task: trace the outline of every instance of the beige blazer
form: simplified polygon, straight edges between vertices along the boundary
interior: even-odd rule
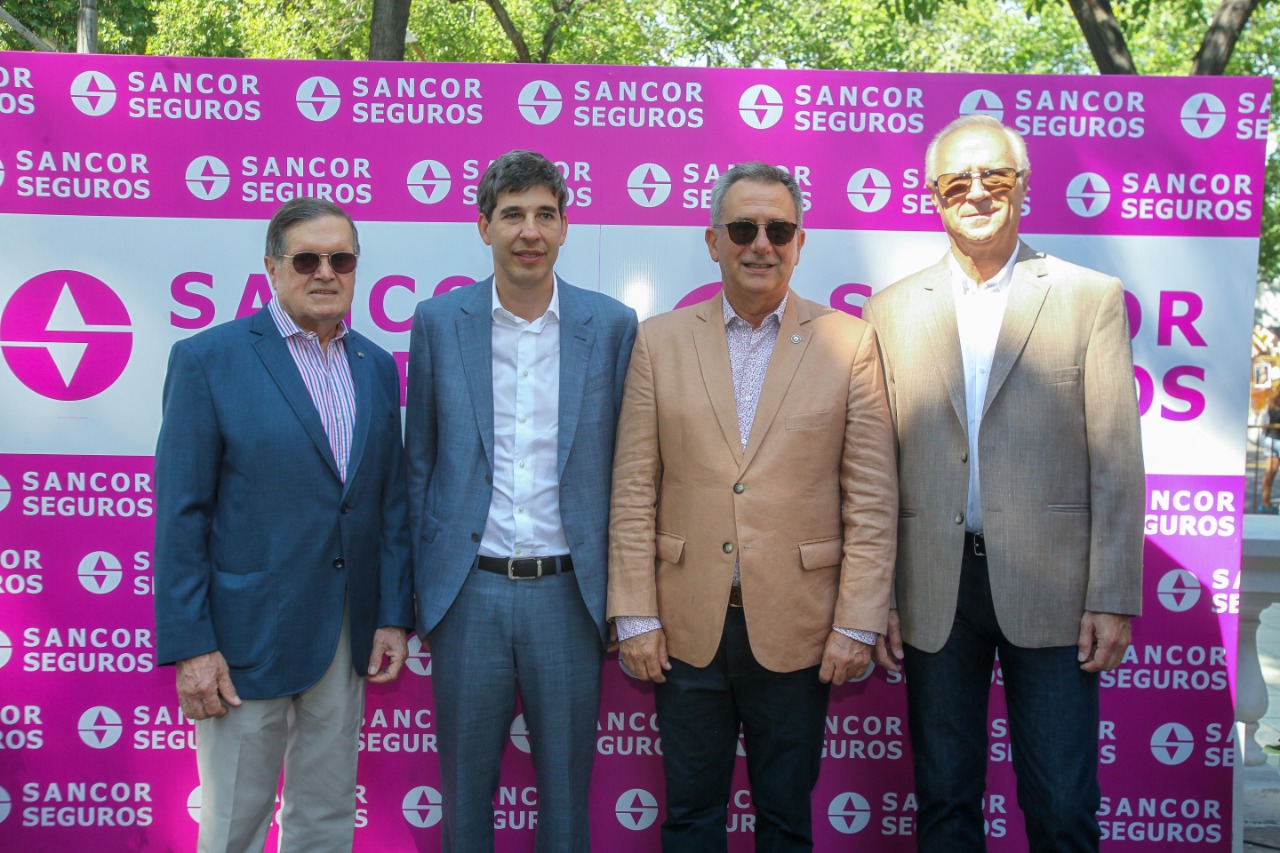
[[[832,625],[878,632],[885,631],[895,549],[897,498],[892,430],[874,332],[862,321],[792,294],[787,303],[745,452],[741,443],[720,297],[650,319],[641,324],[626,383],[615,455],[611,505],[608,616],[656,616],[663,622],[669,655],[695,666],[707,666],[719,646],[736,560],[740,561],[745,616],[753,654],[763,666],[780,673],[818,664]]]
[[[1120,281],[1035,251],[1021,243],[993,363],[980,426],[980,491],[995,616],[1008,640],[1024,648],[1075,645],[1083,610],[1135,615],[1140,613],[1145,484],[1130,337]],[[896,596],[905,642],[929,652],[940,649],[949,635],[955,613],[964,539],[969,466],[963,369],[948,260],[940,262],[897,283],[867,301],[862,316],[875,327],[882,351],[898,444],[900,498]]]

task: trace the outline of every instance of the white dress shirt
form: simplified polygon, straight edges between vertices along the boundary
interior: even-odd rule
[[[502,307],[495,285],[492,303],[492,375],[494,426],[494,473],[490,509],[479,548],[479,555],[506,558],[523,558],[569,554],[562,524],[558,496],[558,426],[561,324],[558,315],[558,285],[553,285],[552,298],[544,315],[528,322]]]
[[[994,277],[982,283],[975,282],[961,268],[954,254],[950,254],[951,277],[965,381],[965,399],[970,466],[966,513],[966,529],[973,533],[983,533],[983,523],[980,485],[979,434],[989,378],[999,333],[1007,303],[1017,253],[1017,249]]]

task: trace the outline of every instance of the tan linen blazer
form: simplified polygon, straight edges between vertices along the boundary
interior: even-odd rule
[[[1024,648],[1075,645],[1083,610],[1135,615],[1140,613],[1145,482],[1129,330],[1120,281],[1020,245],[1003,322],[999,333],[980,426],[980,493],[994,607],[1000,627],[1011,642]],[[894,284],[866,302],[862,316],[877,329],[897,435],[901,497],[895,593],[905,642],[928,652],[940,650],[950,633],[955,613],[964,541],[969,463],[963,367],[948,259]]]
[[[767,668],[781,673],[819,664],[832,625],[878,632],[885,631],[895,549],[897,498],[892,428],[874,334],[866,323],[790,293],[745,452],[741,444],[722,310],[723,296],[642,322],[626,382],[615,457],[611,503],[608,616],[658,616],[664,627],[669,655],[695,666],[707,666],[719,646],[736,560],[740,561],[745,616],[753,655]]]

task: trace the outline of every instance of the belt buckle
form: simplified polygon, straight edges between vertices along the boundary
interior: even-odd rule
[[[983,534],[973,534],[973,552],[974,556],[983,557],[987,556],[985,549],[985,539]]]
[[[518,561],[510,556],[507,561],[507,577],[512,580],[535,579],[541,578],[543,573],[542,568],[543,558],[540,557],[533,560],[535,564],[535,574],[530,577],[520,576],[514,573],[514,563]]]

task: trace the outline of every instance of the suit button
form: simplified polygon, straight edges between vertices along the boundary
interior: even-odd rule
[[[967,451],[962,453],[960,461],[963,463],[967,463],[969,460],[969,455]]]
[[[746,486],[740,482],[734,484],[733,488],[734,494],[742,494],[745,490]]]
[[[472,533],[470,537],[473,542],[479,542],[481,539],[481,535],[478,533]]]
[[[349,513],[351,508],[349,504],[343,504],[340,510],[341,514],[345,515]]]
[[[954,517],[954,523],[958,525],[963,524],[965,519],[963,514],[957,513]]]
[[[732,553],[734,549],[734,544],[727,542],[722,545],[722,551],[727,554]]]
[[[493,481],[491,474],[485,474],[485,481],[487,485],[492,485]]]
[[[345,565],[345,561],[341,558],[338,558],[333,561],[333,567],[339,570],[343,569]]]

